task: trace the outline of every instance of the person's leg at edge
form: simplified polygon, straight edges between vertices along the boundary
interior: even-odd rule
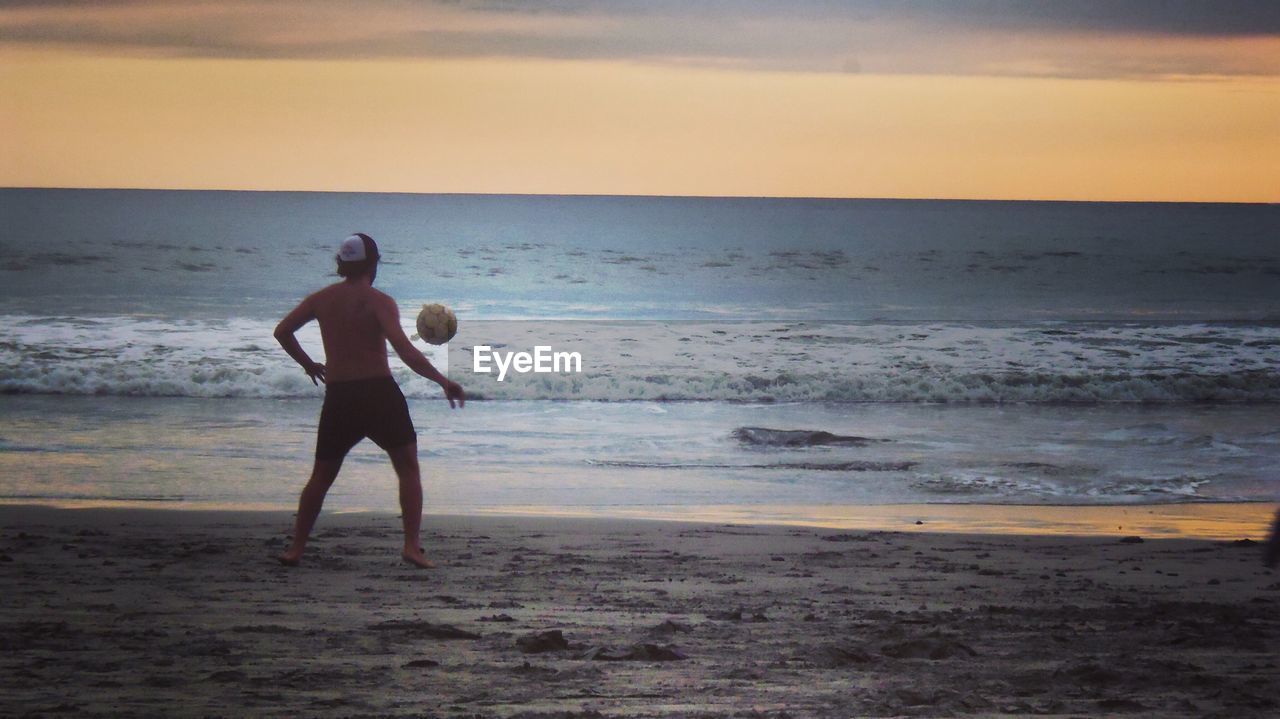
[[[281,563],[292,566],[299,564],[311,532],[323,505],[326,494],[336,478],[343,463],[343,458],[333,460],[315,460],[312,473],[300,496],[292,543],[288,549],[278,558]]]
[[[420,544],[420,531],[423,499],[416,441],[387,450],[399,481],[399,494],[404,532],[404,543],[402,554],[404,560],[420,568],[435,568],[435,564],[427,559]]]

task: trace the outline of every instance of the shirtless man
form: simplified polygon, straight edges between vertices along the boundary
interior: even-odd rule
[[[400,326],[398,307],[391,297],[373,288],[380,256],[375,242],[367,235],[358,233],[344,240],[336,257],[339,275],[345,279],[307,297],[279,323],[273,334],[287,353],[299,364],[314,383],[326,383],[325,398],[319,422],[313,471],[301,494],[292,544],[278,560],[289,567],[298,564],[327,492],[337,476],[348,451],[366,436],[387,452],[398,477],[404,536],[402,559],[420,568],[433,568],[419,544],[422,496],[415,432],[403,394],[392,377],[388,362],[387,341],[408,367],[420,375],[440,384],[451,407],[462,407],[466,396],[461,386],[442,375],[410,341]],[[297,330],[311,320],[318,320],[327,364],[314,362],[294,337]]]

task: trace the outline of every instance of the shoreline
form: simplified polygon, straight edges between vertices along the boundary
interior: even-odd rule
[[[739,505],[659,506],[643,508],[571,508],[530,505],[525,506],[428,509],[423,518],[427,524],[435,518],[468,518],[565,519],[743,525],[750,527],[778,527],[955,534],[1100,537],[1141,536],[1146,538],[1265,541],[1280,504],[1261,502],[1192,502],[1184,503],[1116,505],[961,504],[810,505]],[[217,505],[160,501],[48,500],[0,500],[0,518],[14,511],[53,509],[70,511],[99,510],[194,513],[282,513],[291,517],[293,509],[270,504]],[[367,508],[326,511],[320,516],[364,515],[397,517],[395,511]]]
[[[578,718],[852,716],[1265,716],[1280,708],[1280,685],[1274,681],[1280,638],[1280,572],[1261,567],[1261,547],[1255,542],[997,534],[958,534],[550,517],[428,516],[422,540],[440,568],[421,572],[399,561],[400,521],[387,512],[322,514],[302,566],[286,569],[274,561],[292,525],[289,512],[175,511],[2,506],[0,510],[0,715],[64,714],[93,717],[252,715],[261,716]]]

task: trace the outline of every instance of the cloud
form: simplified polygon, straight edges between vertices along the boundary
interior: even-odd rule
[[[1274,35],[1280,33],[1280,5],[1271,0],[1028,0],[730,0],[459,0],[450,4],[488,11],[601,15],[733,18],[747,16],[761,18],[807,18],[829,21],[871,21],[896,20],[955,27],[988,28],[992,26],[1029,31],[1058,31],[1163,35],[1222,36]]]
[[[693,0],[243,0],[215,3],[192,0],[0,0],[0,47],[48,47],[98,53],[193,57],[337,59],[493,57],[620,61],[782,71],[1081,77],[1177,77],[1215,75],[1280,75],[1280,2],[1263,0],[794,0],[790,2]]]

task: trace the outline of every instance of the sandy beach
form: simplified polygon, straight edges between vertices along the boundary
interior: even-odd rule
[[[304,566],[288,569],[273,562],[291,528],[289,513],[0,507],[1,714],[8,716],[413,716],[467,717],[724,716],[1274,716],[1280,709],[1280,573],[1264,569],[1253,541],[918,533],[594,519],[428,516],[423,540],[441,567],[420,572],[398,561],[398,519],[386,514],[324,514]]]

